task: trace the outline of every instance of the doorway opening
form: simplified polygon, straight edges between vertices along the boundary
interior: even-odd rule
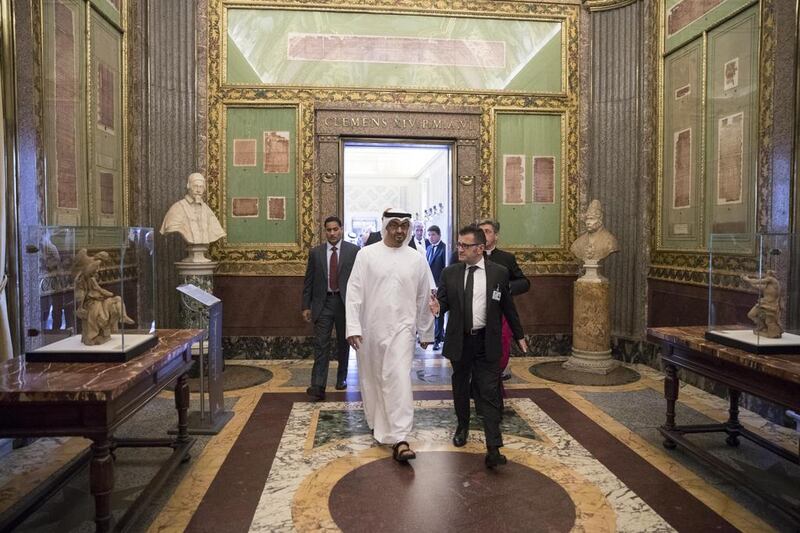
[[[446,258],[452,251],[452,237],[454,233],[452,209],[453,144],[446,142],[367,140],[344,140],[342,160],[343,192],[343,218],[345,239],[360,246],[370,231],[381,231],[381,213],[388,207],[407,209],[424,228],[423,236],[427,238],[428,229],[434,225],[439,227],[442,239],[447,247]]]

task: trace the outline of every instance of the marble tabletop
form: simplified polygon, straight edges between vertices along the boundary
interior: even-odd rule
[[[176,358],[180,358],[189,346],[203,337],[204,329],[184,329],[174,330],[157,330],[158,345],[125,363],[64,363],[26,362],[19,357],[4,362],[0,367],[0,402],[79,401],[110,401],[125,392],[143,376],[154,375]]]
[[[670,327],[648,328],[646,333],[652,338],[667,342],[738,364],[773,376],[800,384],[800,355],[785,354],[768,355],[750,353],[746,351],[730,347],[708,340],[704,336],[707,328],[703,326],[685,326],[683,327]]]

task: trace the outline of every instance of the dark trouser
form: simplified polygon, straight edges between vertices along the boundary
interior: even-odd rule
[[[452,385],[455,409],[459,426],[468,427],[470,416],[470,392],[475,400],[476,411],[483,419],[485,437],[487,446],[503,446],[500,426],[503,410],[503,402],[500,390],[501,372],[497,361],[487,361],[485,351],[485,336],[482,329],[477,335],[465,335],[461,360],[452,362],[453,371],[452,380]]]
[[[444,313],[440,313],[440,315],[435,318],[435,343],[442,343],[444,339]]]
[[[326,387],[329,365],[329,350],[332,331],[335,325],[336,333],[336,352],[338,364],[337,381],[345,380],[347,375],[349,348],[345,335],[345,306],[339,294],[328,294],[319,316],[314,323],[314,332],[315,338],[314,343],[315,353],[311,379],[311,387],[320,387],[323,391]]]

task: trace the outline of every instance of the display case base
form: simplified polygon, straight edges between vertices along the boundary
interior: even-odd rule
[[[800,354],[800,335],[788,333],[783,333],[781,338],[772,338],[760,337],[756,335],[750,330],[713,330],[704,332],[706,339],[717,343],[736,348],[752,353],[769,355],[782,354]]]
[[[153,334],[125,334],[124,350],[121,334],[113,334],[108,342],[98,345],[90,346],[82,344],[80,335],[75,335],[47,345],[26,353],[26,362],[79,362],[83,363],[112,362],[118,363],[128,361],[140,355],[158,343],[158,337]]]

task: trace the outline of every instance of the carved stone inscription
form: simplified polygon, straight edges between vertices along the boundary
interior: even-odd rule
[[[480,129],[480,115],[437,113],[351,110],[318,110],[316,126],[318,135],[334,134],[346,131],[350,134],[367,134],[379,136],[400,136],[434,138],[478,138]]]

